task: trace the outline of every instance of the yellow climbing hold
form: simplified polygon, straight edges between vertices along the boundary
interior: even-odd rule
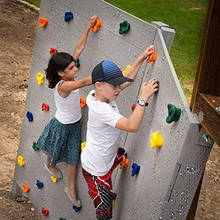
[[[157,131],[151,134],[151,147],[152,149],[156,147],[161,147],[163,144],[163,136],[159,133],[161,132]]]
[[[44,74],[40,72],[38,72],[36,76],[39,86],[40,85],[44,83]]]
[[[52,182],[56,183],[58,180],[56,177],[52,176],[51,177]]]
[[[115,198],[113,201],[112,199],[112,206],[114,206],[116,202]]]
[[[128,65],[127,66],[123,72],[122,72],[124,76],[127,71],[128,73],[128,71],[131,67],[132,66]]]
[[[83,150],[86,144],[86,142],[82,142],[81,145],[81,152]]]
[[[24,158],[23,157],[19,155],[17,158],[17,161],[18,163],[21,167],[24,166]]]

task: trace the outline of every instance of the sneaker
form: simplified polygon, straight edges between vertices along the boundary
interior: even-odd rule
[[[81,202],[78,198],[78,200],[74,200],[71,195],[69,191],[68,187],[64,187],[66,188],[64,190],[71,202],[72,202],[73,206],[80,208],[81,206]]]

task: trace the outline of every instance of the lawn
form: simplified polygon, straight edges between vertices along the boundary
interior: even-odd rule
[[[197,67],[198,60],[204,27],[208,0],[139,0],[105,0],[108,2],[140,18],[148,22],[157,21],[161,21],[169,25],[170,27],[175,29],[176,33],[175,37],[170,53],[171,59],[179,79],[182,87],[187,98],[189,100],[191,95],[194,79]],[[34,4],[39,7],[40,3],[40,0],[26,0],[29,2]]]

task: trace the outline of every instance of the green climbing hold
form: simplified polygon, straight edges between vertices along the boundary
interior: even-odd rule
[[[176,106],[172,104],[169,104],[167,105],[168,109],[168,117],[167,115],[166,121],[167,123],[171,123],[173,121],[178,121],[181,114],[181,109],[177,108]]]
[[[36,151],[40,150],[36,143],[37,142],[33,142],[32,149],[33,147],[34,151]]]
[[[126,20],[120,23],[119,34],[123,34],[129,31],[130,29],[130,25]]]
[[[78,69],[80,67],[80,63],[79,59],[77,59],[75,64]]]

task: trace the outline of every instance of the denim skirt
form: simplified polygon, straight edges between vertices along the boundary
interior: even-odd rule
[[[39,138],[37,142],[37,146],[46,154],[50,157],[51,161],[51,167],[55,167],[56,163],[61,162],[65,162],[68,164],[75,165],[78,163],[80,155],[81,147],[81,126],[80,121],[70,124],[63,124],[59,122],[56,118],[52,118],[45,128],[42,134]]]

